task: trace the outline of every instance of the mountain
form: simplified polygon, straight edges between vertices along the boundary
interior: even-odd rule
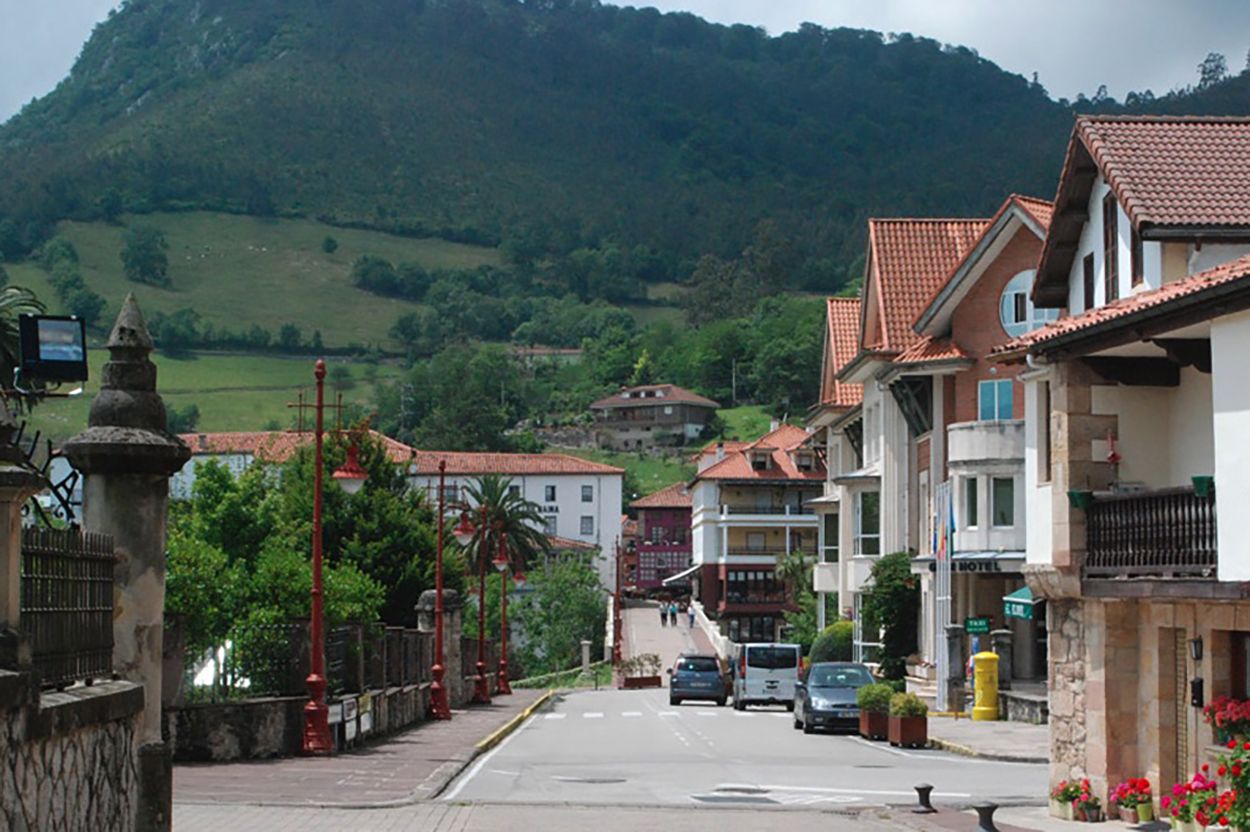
[[[1040,88],[971,52],[918,37],[809,26],[774,38],[753,27],[712,25],[696,17],[573,0],[131,0],[97,27],[66,80],[0,128],[0,212],[8,215],[10,258],[59,218],[94,219],[124,211],[204,209],[318,218],[329,222],[553,253],[614,243],[649,247],[663,257],[667,278],[686,271],[700,254],[737,255],[760,220],[769,217],[796,246],[799,262],[821,263],[813,289],[829,290],[862,248],[863,219],[872,214],[987,214],[1009,190],[1050,195],[1072,116]]]

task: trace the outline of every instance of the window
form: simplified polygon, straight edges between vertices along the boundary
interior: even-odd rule
[[[442,492],[442,496],[445,504],[452,504],[457,502],[458,492],[458,487],[455,485],[448,485],[443,487]]]
[[[1014,479],[1009,477],[994,477],[991,481],[991,498],[992,526],[1002,528],[1014,527]]]
[[[543,520],[543,533],[548,536],[553,536],[557,535],[557,515],[544,515]]]
[[[660,526],[654,526],[650,528],[650,542],[653,544],[659,544],[663,541],[665,529]]]
[[[1130,232],[1130,265],[1131,285],[1135,287],[1141,284],[1144,279],[1143,248],[1142,240],[1137,229],[1133,227]]]
[[[673,407],[665,405],[664,410],[664,415],[673,415]]]
[[[1037,478],[1039,483],[1048,483],[1051,479],[1051,468],[1052,460],[1051,453],[1050,430],[1051,407],[1049,382],[1039,382],[1038,387],[1038,411],[1037,415],[1038,447],[1038,467]]]
[[[750,551],[757,551],[762,552],[766,547],[766,535],[761,532],[749,532],[747,535],[747,549]]]
[[[969,477],[964,480],[965,484],[964,489],[964,516],[966,528],[976,528],[978,515],[978,480],[974,477]]]
[[[544,487],[544,501],[548,503],[554,503],[556,500],[556,486],[552,485],[548,485]]]
[[[1034,307],[1030,296],[1036,272],[1032,270],[1026,270],[1015,275],[1004,288],[1000,301],[1000,321],[1005,332],[1012,337],[1017,337],[1057,318],[1060,310]]]
[[[583,485],[581,488],[581,502],[586,503],[593,502],[593,485]]]
[[[1008,420],[1013,418],[1013,382],[1009,380],[989,380],[979,382],[978,386],[979,402],[979,421]]]
[[[594,535],[594,516],[581,516],[580,521],[580,535]]]
[[[751,452],[751,463],[753,470],[762,471],[769,469],[770,454],[763,452]]]
[[[880,555],[880,517],[879,512],[880,494],[875,492],[860,492],[855,499],[854,536],[854,555]]]
[[[1087,311],[1093,309],[1096,303],[1095,296],[1095,288],[1096,282],[1094,253],[1087,254],[1083,261],[1083,284],[1084,304],[1083,311]]]
[[[1104,302],[1109,303],[1118,298],[1118,232],[1117,228],[1118,208],[1114,195],[1109,192],[1103,198],[1103,233],[1104,281]]]
[[[508,488],[508,495],[515,497],[520,496],[520,487],[516,485],[509,485]]]

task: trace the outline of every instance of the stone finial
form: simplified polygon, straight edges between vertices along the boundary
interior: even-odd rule
[[[150,353],[154,345],[133,292],[127,295],[111,332],[106,346],[115,357],[117,349],[135,349]]]

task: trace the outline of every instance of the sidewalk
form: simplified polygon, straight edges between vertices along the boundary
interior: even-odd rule
[[[958,718],[931,716],[929,720],[929,738],[932,746],[967,756],[1013,762],[1048,763],[1050,742],[1049,726],[1007,721],[977,722],[965,717]]]
[[[1002,832],[1071,832],[1081,827],[1071,821],[1063,821],[1050,817],[1046,807],[1001,807],[994,814],[995,826]],[[896,810],[893,814],[900,828],[908,828],[922,832],[936,832],[948,830],[959,832],[974,832],[979,828],[976,812],[942,812],[931,815],[911,815]],[[1119,826],[1120,829],[1144,832],[1165,832],[1170,828],[1166,822],[1154,821],[1134,826]],[[1108,824],[1107,829],[1117,828]]]
[[[179,764],[174,767],[174,802],[184,804],[238,804],[282,806],[367,807],[395,806],[427,799],[439,793],[480,751],[478,744],[509,723],[547,692],[536,690],[518,690],[510,696],[496,697],[492,705],[454,711],[452,721],[424,722],[414,728],[353,751],[329,757],[279,759],[218,764]]]
[[[712,645],[696,622],[694,629],[687,626],[687,615],[679,612],[677,626],[660,624],[658,605],[654,602],[635,602],[623,609],[624,635],[622,649],[626,658],[653,652],[661,658],[663,668],[671,667],[677,656],[683,653],[715,653]]]

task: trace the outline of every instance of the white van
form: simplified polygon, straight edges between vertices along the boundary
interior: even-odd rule
[[[801,650],[798,644],[751,643],[735,645],[733,671],[733,707],[740,711],[750,704],[784,704],[788,710],[793,710],[796,685],[799,678]]]

